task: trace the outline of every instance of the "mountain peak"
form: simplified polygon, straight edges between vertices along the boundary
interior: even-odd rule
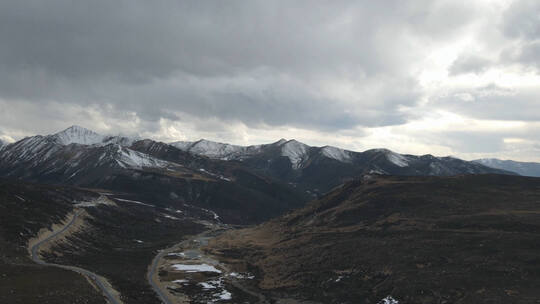
[[[104,138],[103,136],[93,131],[77,125],[74,125],[70,127],[53,135],[56,139],[59,144],[68,145],[73,143],[87,145],[97,144],[102,142]]]
[[[95,132],[91,130],[78,125],[72,125],[64,130],[57,133],[70,132],[88,132],[95,133]]]
[[[288,143],[288,140],[283,138],[282,138],[273,144],[278,145],[282,145],[286,143],[287,141]]]

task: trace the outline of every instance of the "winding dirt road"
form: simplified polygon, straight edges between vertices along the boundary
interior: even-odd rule
[[[112,288],[111,284],[104,278],[96,274],[85,269],[74,266],[56,264],[54,263],[49,263],[45,261],[40,257],[39,252],[40,247],[66,231],[73,226],[77,219],[84,211],[77,210],[73,215],[70,221],[61,228],[55,231],[50,235],[31,246],[30,251],[32,260],[36,263],[42,265],[60,268],[72,271],[81,274],[97,286],[110,304],[120,304],[124,303],[120,299],[118,292]]]
[[[159,251],[153,260],[149,268],[147,275],[148,282],[164,304],[191,303],[188,298],[181,299],[179,296],[173,296],[167,291],[165,286],[159,281],[158,270],[160,265],[160,261],[163,257],[172,252],[176,252],[186,250],[196,257],[198,262],[216,266],[223,271],[224,276],[228,276],[232,271],[225,265],[216,260],[212,257],[205,255],[201,248],[208,244],[208,240],[214,237],[221,232],[229,228],[224,225],[214,223],[209,225],[209,229],[197,235],[195,235],[173,246]],[[237,288],[246,293],[258,299],[257,304],[266,304],[270,303],[266,296],[262,294],[247,288],[237,280],[228,281]]]

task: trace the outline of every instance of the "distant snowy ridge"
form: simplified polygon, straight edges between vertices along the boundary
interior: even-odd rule
[[[228,160],[240,158],[243,156],[250,155],[256,152],[258,146],[240,146],[223,143],[215,142],[202,139],[195,142],[188,142],[182,141],[170,143],[173,146],[181,150],[195,154],[207,156],[207,157],[217,159]]]
[[[400,154],[384,148],[367,150],[363,152],[357,152],[346,150],[331,146],[313,147],[295,140],[281,139],[275,143],[252,146],[241,146],[209,141],[204,139],[194,142],[176,142],[170,144],[182,150],[215,159],[226,160],[238,160],[242,161],[256,158],[269,161],[277,156],[284,156],[288,158],[291,164],[291,168],[296,171],[301,170],[311,163],[312,159],[318,155],[328,159],[332,159],[342,163],[358,164],[358,162],[367,162],[366,172],[372,172],[380,174],[397,174],[430,175],[477,174],[487,172],[491,169],[481,164],[465,161],[451,157],[436,157],[428,154],[420,156]]]
[[[492,158],[488,158],[484,159],[479,159],[472,161],[483,165],[488,167],[505,170],[512,171],[524,176],[540,177],[540,163],[530,162],[521,162],[509,160],[503,160]]]
[[[115,159],[120,166],[124,168],[133,168],[137,169],[146,168],[164,168],[168,166],[172,166],[173,164],[166,161],[160,160],[143,153],[136,151],[117,145],[117,151]]]

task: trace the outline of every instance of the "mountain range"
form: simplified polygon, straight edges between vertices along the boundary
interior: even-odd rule
[[[220,214],[224,220],[231,222],[247,222],[260,221],[301,205],[307,200],[308,196],[293,189],[279,181],[227,162],[213,160],[188,153],[166,144],[148,140],[138,140],[117,136],[103,136],[81,127],[73,126],[63,131],[52,135],[28,137],[3,147],[0,151],[0,176],[50,184],[63,184],[91,188],[95,188],[132,193],[152,201],[157,205],[168,206],[178,206],[184,204],[192,204],[210,208]]]
[[[310,193],[320,195],[353,178],[365,174],[399,175],[418,176],[422,175],[437,176],[448,176],[462,174],[484,174],[488,173],[509,174],[516,174],[511,171],[490,167],[474,162],[470,162],[452,157],[437,157],[429,154],[420,156],[401,154],[385,149],[373,149],[362,152],[356,152],[330,146],[318,147],[309,146],[295,140],[288,140],[282,139],[274,143],[261,145],[245,146],[239,146],[208,141],[203,139],[195,142],[175,142],[170,144],[184,151],[215,159],[237,162],[264,174],[281,180]]]
[[[374,149],[361,152],[350,151],[331,146],[313,147],[295,140],[281,140],[268,144],[248,146],[240,146],[208,141],[162,143],[148,139],[138,139],[120,136],[105,136],[78,126],[72,127],[52,135],[28,137],[11,144],[5,145],[0,152],[0,175],[44,182],[55,182],[82,186],[109,187],[120,184],[119,179],[133,178],[138,175],[153,173],[186,180],[211,180],[215,182],[237,182],[246,174],[261,180],[284,184],[303,195],[316,196],[324,193],[348,180],[366,173],[390,175],[422,175],[445,176],[461,174],[483,174],[488,173],[515,174],[507,170],[492,168],[476,162],[470,162],[451,157],[438,157],[431,155],[418,156],[398,153],[385,149]]]

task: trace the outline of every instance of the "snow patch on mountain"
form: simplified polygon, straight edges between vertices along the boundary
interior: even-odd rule
[[[208,140],[202,139],[195,142],[180,141],[171,143],[169,144],[181,150],[199,155],[203,155],[211,158],[225,160],[234,160],[232,159],[240,160],[245,157],[253,155],[259,152],[261,149],[261,145],[245,146],[241,146],[210,141]]]
[[[308,150],[309,150],[309,146],[295,140],[291,140],[281,145],[281,155],[288,157],[292,165],[293,169],[297,169],[301,167],[302,163],[306,158]]]
[[[384,154],[385,158],[390,162],[395,165],[399,167],[405,167],[409,166],[410,159],[404,155],[400,154],[397,153],[387,149],[381,148],[377,149],[373,149],[365,152],[371,152],[380,153]]]
[[[229,158],[227,157],[233,155],[236,153],[240,152],[246,148],[244,147],[222,143],[210,141],[202,139],[196,142],[190,147],[189,151],[193,153],[198,154],[204,155],[213,158]]]
[[[392,152],[386,155],[386,156],[389,161],[396,165],[400,167],[406,167],[409,165],[408,160],[405,156]]]
[[[351,156],[350,152],[342,149],[330,146],[325,146],[321,148],[321,152],[324,156],[343,162],[351,162]]]
[[[146,167],[157,168],[163,168],[168,166],[169,164],[168,162],[154,158],[146,154],[126,148],[122,147],[118,145],[117,148],[118,148],[116,158],[117,163],[124,168],[136,168],[138,169]]]

